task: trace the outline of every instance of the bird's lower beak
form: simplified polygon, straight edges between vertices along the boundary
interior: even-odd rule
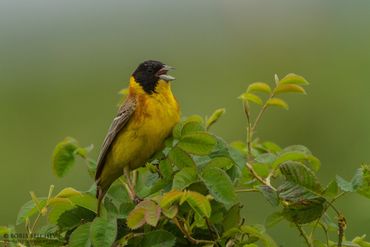
[[[159,78],[164,80],[167,81],[172,81],[176,79],[173,76],[167,75],[167,73],[169,70],[173,70],[176,68],[167,65],[163,65],[163,67],[159,70],[157,74]]]

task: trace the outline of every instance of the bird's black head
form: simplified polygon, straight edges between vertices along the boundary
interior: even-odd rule
[[[154,92],[159,79],[162,79],[166,81],[170,81],[176,79],[166,74],[169,70],[173,68],[158,61],[153,60],[149,60],[140,64],[137,68],[133,73],[132,75],[136,81],[136,82],[140,84],[143,89],[146,93],[151,94]]]

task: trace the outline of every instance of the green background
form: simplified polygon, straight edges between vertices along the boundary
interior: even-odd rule
[[[308,146],[323,163],[319,176],[326,183],[337,174],[349,179],[359,165],[370,160],[370,97],[370,1],[363,0],[303,1],[297,0],[263,1],[256,0],[224,1],[207,0],[197,1],[119,1],[110,0],[100,1],[0,0],[0,154],[1,173],[0,186],[1,198],[0,225],[14,224],[18,210],[29,198],[29,191],[34,190],[38,196],[46,196],[50,184],[55,184],[58,190],[67,185],[83,190],[89,188],[91,182],[81,161],[66,178],[59,179],[52,175],[50,158],[54,145],[66,136],[74,136],[84,145],[94,144],[93,158],[97,156],[101,142],[114,115],[120,97],[116,92],[127,86],[128,78],[139,62],[148,59],[158,59],[178,69],[172,73],[177,79],[173,84],[173,90],[181,104],[183,115],[198,114],[205,115],[220,107],[226,107],[227,113],[214,128],[215,132],[229,141],[245,139],[245,119],[238,97],[252,81],[272,81],[275,72],[281,77],[290,72],[303,75],[311,82],[307,96],[288,96],[291,107],[289,111],[274,109],[264,117],[257,134],[264,140],[272,140],[281,145],[302,144]],[[347,237],[352,238],[355,234],[370,233],[370,201],[355,195],[340,200],[339,205],[347,216],[348,224]],[[273,209],[260,196],[246,195],[244,211],[247,223],[262,223],[265,216]],[[286,224],[269,230],[282,246],[294,246],[301,242],[297,230]]]

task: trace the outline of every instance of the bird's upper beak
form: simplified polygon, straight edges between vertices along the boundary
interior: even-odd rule
[[[161,79],[165,80],[166,81],[171,81],[176,79],[173,76],[167,75],[167,73],[169,70],[173,70],[176,68],[167,65],[163,65],[163,67],[158,71],[156,75]]]

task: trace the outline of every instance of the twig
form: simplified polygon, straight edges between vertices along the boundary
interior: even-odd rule
[[[187,230],[182,227],[180,222],[179,221],[177,217],[173,218],[173,220],[175,224],[179,229],[191,243],[196,244],[215,244],[215,241],[205,240],[201,240],[193,238]]]
[[[235,192],[259,192],[259,190],[257,189],[236,189]]]
[[[302,227],[298,224],[297,223],[295,224],[301,235],[304,239],[307,244],[307,246],[312,247],[313,247],[312,242],[311,244],[310,238],[306,233]]]

